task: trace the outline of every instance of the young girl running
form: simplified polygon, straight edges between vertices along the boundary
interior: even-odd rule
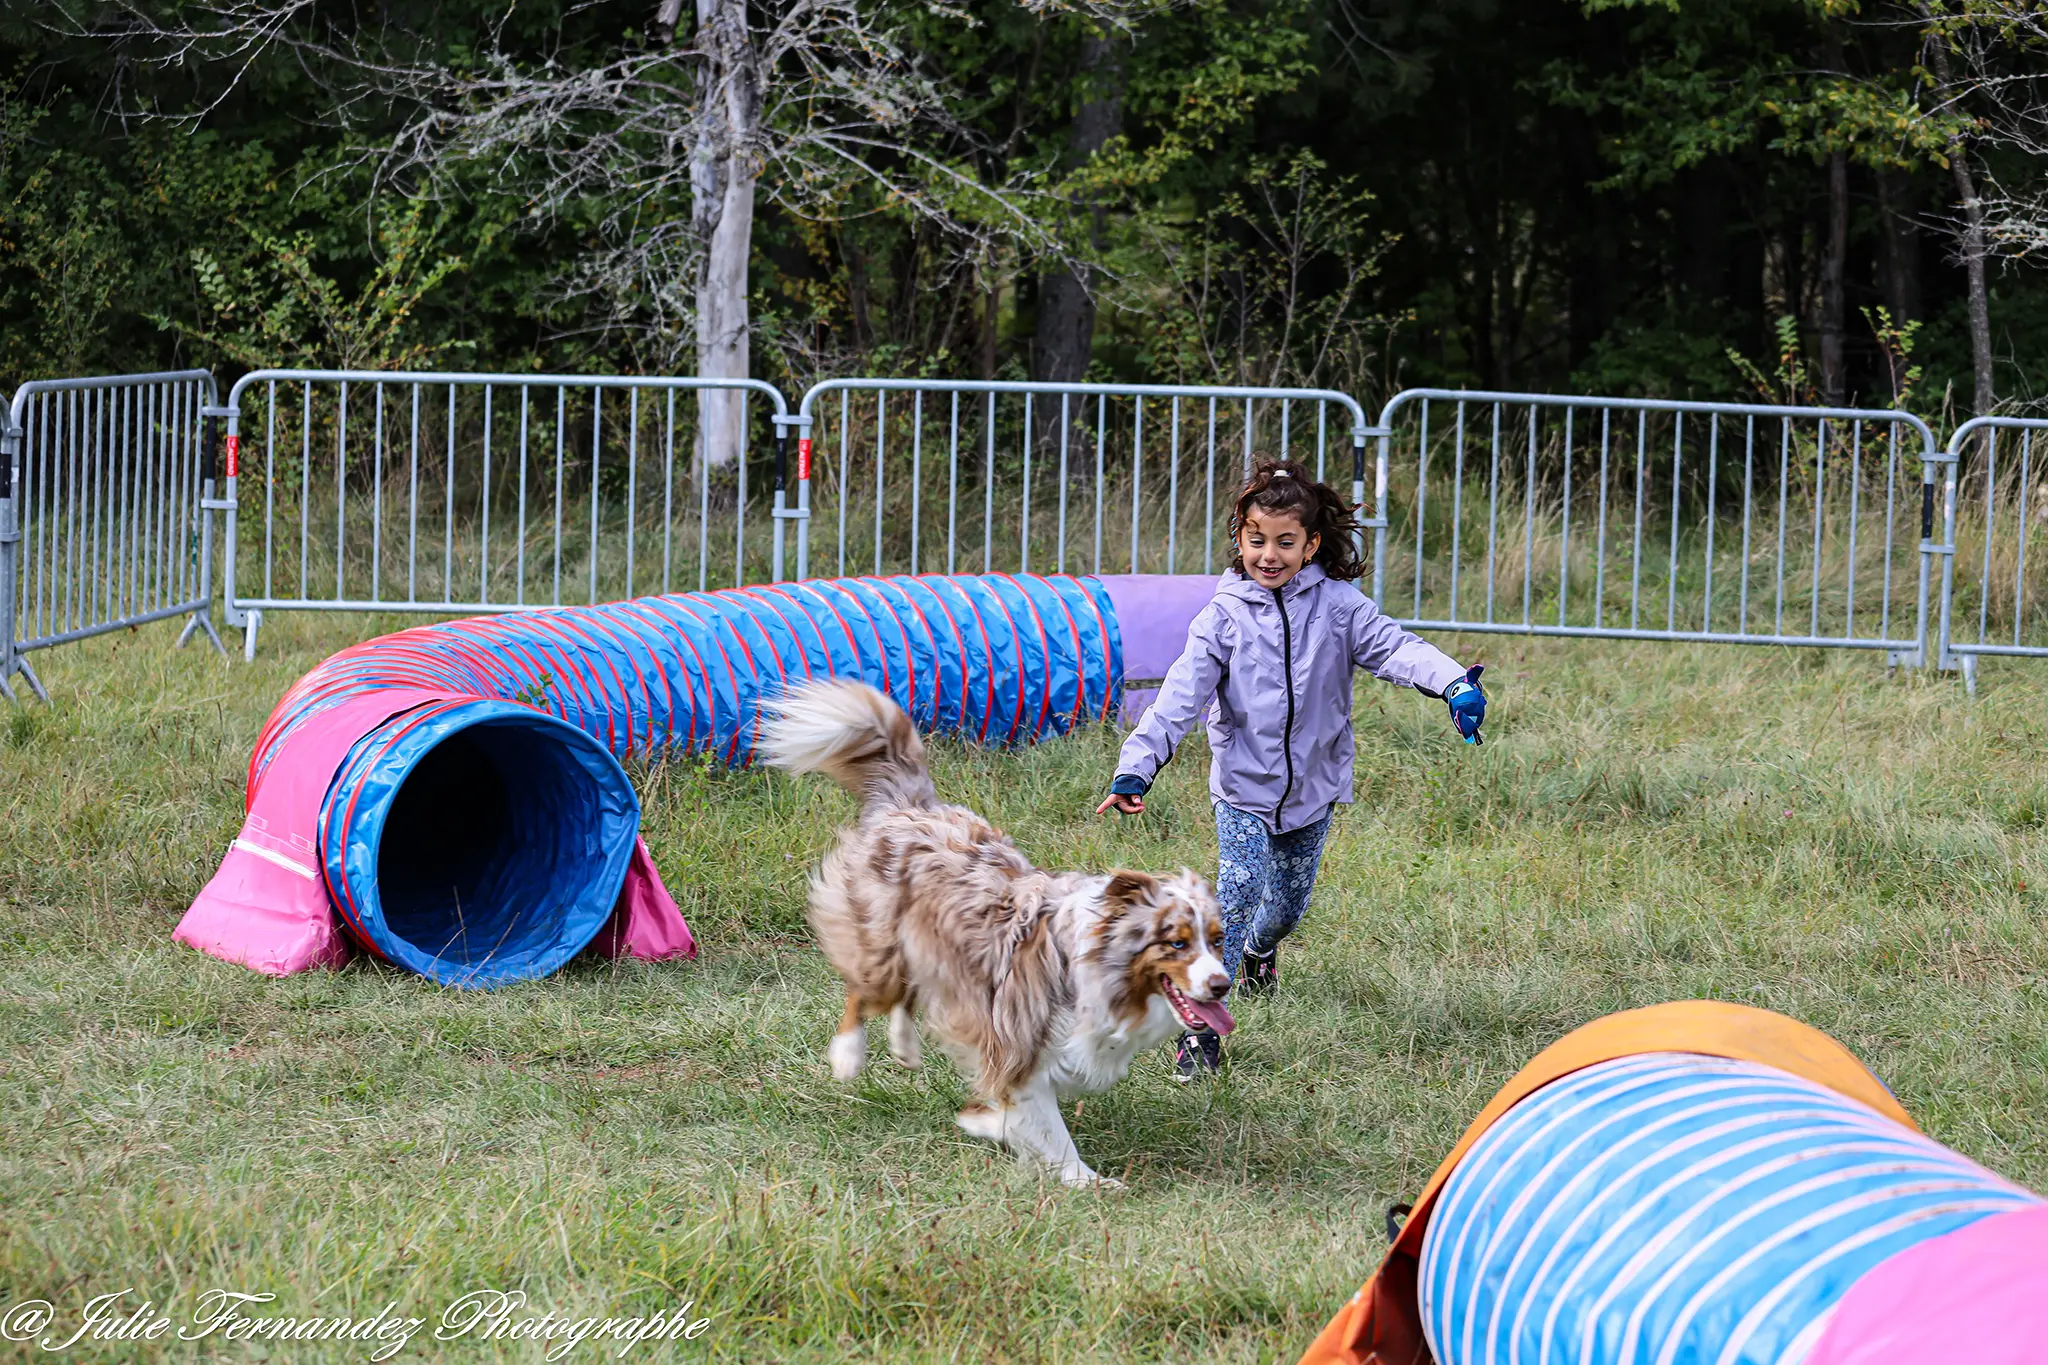
[[[1277,947],[1305,911],[1334,804],[1353,800],[1352,674],[1357,667],[1447,702],[1453,724],[1468,743],[1477,743],[1486,705],[1478,665],[1468,670],[1394,622],[1350,584],[1364,571],[1352,539],[1359,526],[1342,497],[1291,461],[1262,462],[1242,489],[1230,519],[1233,557],[1212,601],[1193,619],[1185,650],[1169,670],[1156,700],[1122,747],[1110,795],[1096,810],[1139,814],[1146,790],[1205,708],[1212,755],[1210,787],[1220,846],[1216,890],[1225,918],[1224,968],[1250,993],[1269,991],[1278,982]],[[1221,1066],[1221,1038],[1206,1030],[1182,1038],[1175,1077],[1184,1082]]]

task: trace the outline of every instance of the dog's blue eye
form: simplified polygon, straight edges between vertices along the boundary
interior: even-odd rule
[[[1177,939],[1170,942],[1169,946],[1175,950],[1184,950],[1189,946],[1187,941],[1183,939]]]

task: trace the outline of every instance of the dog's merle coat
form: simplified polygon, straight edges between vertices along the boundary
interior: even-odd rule
[[[969,809],[939,803],[911,720],[890,699],[863,684],[827,681],[793,691],[763,735],[761,750],[773,766],[831,776],[861,800],[861,812],[810,879],[809,914],[820,948],[847,985],[846,1008],[829,1053],[835,1077],[850,1080],[866,1063],[865,1020],[887,1014],[891,1054],[906,1067],[921,1063],[916,1012],[965,1073],[979,1100],[958,1115],[961,1128],[1053,1166],[1070,1185],[1101,1180],[1081,1158],[1058,1110],[1058,1099],[1104,1090],[1123,1079],[1135,1054],[1191,1027],[1230,1027],[1220,1003],[1230,984],[1219,957],[1224,930],[1216,901],[1205,881],[1185,870],[1166,878],[1138,872],[1054,873],[1037,869],[1007,837]]]

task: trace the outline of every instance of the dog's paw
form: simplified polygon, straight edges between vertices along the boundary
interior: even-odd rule
[[[914,1020],[908,1012],[899,1007],[890,1016],[888,1035],[890,1053],[895,1062],[906,1069],[915,1070],[922,1066],[923,1061],[920,1037]]]
[[[1114,1177],[1104,1176],[1082,1165],[1079,1169],[1064,1170],[1061,1175],[1062,1183],[1072,1188],[1084,1188],[1107,1192],[1123,1191],[1128,1188],[1125,1183]]]
[[[1005,1140],[1007,1116],[1001,1111],[984,1105],[962,1109],[956,1116],[956,1124],[969,1135],[989,1141],[1001,1143]]]
[[[828,1058],[834,1080],[849,1081],[858,1077],[866,1062],[866,1038],[863,1030],[851,1030],[835,1035],[828,1049]]]

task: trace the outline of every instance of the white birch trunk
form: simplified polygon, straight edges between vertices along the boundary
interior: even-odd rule
[[[750,372],[749,269],[762,102],[758,61],[747,28],[745,0],[697,0],[698,48],[705,56],[700,78],[703,118],[691,165],[693,222],[701,249],[696,298],[697,374],[709,378],[746,378]],[[745,403],[740,392],[708,390],[701,394],[698,455],[713,466],[728,466],[743,455],[746,440]]]

